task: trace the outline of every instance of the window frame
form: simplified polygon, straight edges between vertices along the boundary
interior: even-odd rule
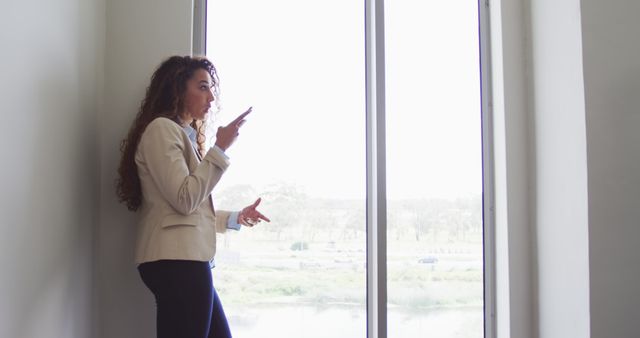
[[[496,208],[495,191],[495,178],[494,157],[493,102],[491,56],[490,11],[489,0],[478,0],[479,63],[480,71],[481,108],[482,162],[483,200],[483,238],[484,274],[484,336],[488,338],[497,338],[496,317],[496,238],[495,232],[496,226],[495,212]]]
[[[386,172],[385,97],[384,0],[364,0],[365,24],[366,151],[367,191],[366,204],[367,254],[367,338],[387,338],[387,257]],[[489,6],[489,0],[478,0],[479,51],[482,145],[483,216],[484,337],[497,337],[496,320],[496,290],[495,177],[494,172],[492,82]],[[193,0],[192,55],[205,55],[206,47],[207,0]]]

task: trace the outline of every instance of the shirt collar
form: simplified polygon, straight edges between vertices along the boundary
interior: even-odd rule
[[[189,125],[187,125],[183,127],[184,132],[185,131],[189,138],[193,146],[197,146],[197,132],[194,128]]]

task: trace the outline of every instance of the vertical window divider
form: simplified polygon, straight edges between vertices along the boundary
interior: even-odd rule
[[[366,225],[367,239],[367,338],[387,338],[387,221],[386,188],[385,99],[384,0],[365,0],[365,49],[366,79],[366,145],[367,197]]]
[[[483,214],[483,256],[484,314],[484,338],[497,338],[496,326],[497,322],[496,311],[496,257],[495,210],[496,206],[495,199],[495,182],[493,136],[493,113],[491,68],[490,15],[490,0],[478,0],[478,19],[480,71],[482,142],[482,146]]]

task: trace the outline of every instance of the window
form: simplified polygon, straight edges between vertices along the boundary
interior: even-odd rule
[[[400,338],[435,337],[483,337],[483,257],[481,111],[478,51],[478,3],[471,1],[394,1],[384,2],[385,59],[387,228],[387,336]]]
[[[380,1],[329,0],[320,2],[285,0],[209,0],[206,11],[206,35],[206,53],[218,67],[222,88],[220,122],[228,121],[250,106],[255,107],[230,153],[233,164],[213,194],[222,208],[237,209],[263,196],[261,208],[274,222],[220,237],[214,278],[235,334],[240,337],[389,337],[393,338],[434,337],[482,337],[490,325],[484,315],[491,302],[484,292],[491,289],[485,281],[486,224],[483,220],[483,157],[478,22],[478,3],[473,1],[438,2],[386,1],[383,13]]]

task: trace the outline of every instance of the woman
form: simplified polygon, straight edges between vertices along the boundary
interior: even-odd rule
[[[225,152],[234,142],[249,110],[226,126],[217,129],[215,145],[206,151],[204,143],[204,121],[218,93],[219,83],[214,65],[205,58],[173,56],[162,63],[154,73],[138,113],[123,144],[117,187],[118,197],[129,209],[140,213],[140,227],[136,247],[136,261],[142,280],[155,296],[157,307],[157,337],[186,338],[231,337],[226,318],[213,284],[210,270],[216,250],[216,232],[224,232],[228,228],[239,229],[241,225],[252,226],[262,220],[270,221],[256,209],[260,199],[238,212],[231,212],[214,209],[211,192],[230,164]]]

